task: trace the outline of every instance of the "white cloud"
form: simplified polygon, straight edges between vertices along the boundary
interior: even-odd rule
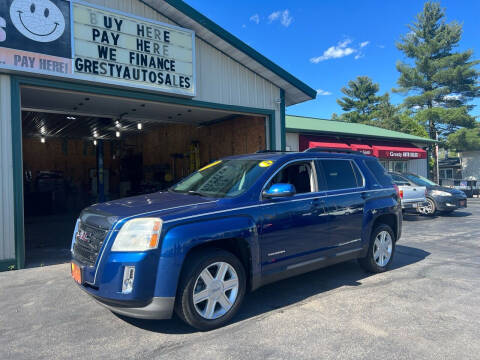
[[[272,13],[268,16],[269,23],[271,23],[279,18],[281,14],[281,11],[276,11]]]
[[[368,45],[369,45],[370,41],[365,41],[360,43],[360,48],[362,48]]]
[[[460,100],[462,99],[462,95],[460,94],[449,94],[444,96],[443,95],[443,99],[447,101],[452,100]]]
[[[332,94],[331,92],[320,89],[315,90],[317,91],[317,95],[320,96],[327,96]]]
[[[281,24],[286,27],[287,27],[292,23],[293,19],[293,18],[290,14],[289,10],[287,9],[283,11],[282,14]]]
[[[332,46],[325,50],[321,56],[310,58],[310,62],[314,63],[318,63],[329,59],[340,58],[350,55],[357,52],[357,50],[353,48],[348,46],[352,41],[352,40],[348,38],[338,43],[336,46]]]
[[[260,18],[259,14],[256,14],[252,15],[249,19],[250,21],[255,23],[258,24],[260,23]]]
[[[281,25],[285,27],[289,27],[291,23],[292,23],[294,19],[293,18],[290,14],[290,11],[287,9],[283,10],[279,10],[271,13],[268,17],[268,23],[270,24],[277,20],[280,20]]]
[[[357,53],[354,58],[356,60],[357,60],[364,57],[365,55],[361,53]]]

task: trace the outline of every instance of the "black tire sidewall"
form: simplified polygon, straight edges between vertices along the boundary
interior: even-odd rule
[[[380,224],[373,230],[371,234],[369,246],[366,257],[361,260],[361,264],[366,270],[374,273],[378,273],[386,271],[390,266],[393,261],[395,253],[396,247],[396,240],[392,229],[388,225],[384,224]],[[392,241],[392,253],[388,262],[384,267],[380,266],[376,263],[373,255],[374,245],[375,239],[380,232],[386,231],[390,234]]]
[[[246,277],[244,267],[238,258],[231,253],[223,250],[211,249],[197,254],[187,260],[192,262],[187,270],[183,273],[177,298],[176,311],[179,316],[186,322],[193,327],[199,330],[205,331],[221,327],[230,321],[232,317],[236,314],[240,307],[246,292]],[[224,315],[219,318],[211,320],[204,318],[196,312],[193,302],[193,290],[196,280],[201,272],[209,265],[218,262],[225,262],[231,265],[236,271],[239,281],[238,295],[231,309]]]

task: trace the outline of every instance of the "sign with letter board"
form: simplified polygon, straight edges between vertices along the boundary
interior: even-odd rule
[[[2,0],[0,7],[0,69],[23,71],[122,86],[131,87],[189,96],[196,96],[195,65],[195,33],[190,30],[162,23],[75,0]]]

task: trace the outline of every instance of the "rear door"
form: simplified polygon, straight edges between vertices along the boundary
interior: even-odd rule
[[[325,208],[329,217],[328,228],[329,241],[332,246],[333,250],[337,255],[347,253],[360,247],[363,222],[363,216],[366,192],[364,177],[355,162],[349,159],[326,159],[320,161],[325,177],[327,188],[325,200]]]

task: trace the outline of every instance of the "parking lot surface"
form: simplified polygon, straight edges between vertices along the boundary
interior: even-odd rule
[[[405,217],[402,239],[398,244],[393,267],[389,272],[373,275],[365,273],[354,261],[321,270],[267,286],[248,295],[239,315],[227,327],[204,333],[192,330],[177,319],[166,321],[141,321],[118,317],[96,303],[76,286],[70,278],[69,265],[65,264],[0,273],[0,359],[92,359],[157,358],[180,359],[409,359],[480,359],[480,200],[471,200],[467,209],[449,215],[432,218],[409,215]]]

